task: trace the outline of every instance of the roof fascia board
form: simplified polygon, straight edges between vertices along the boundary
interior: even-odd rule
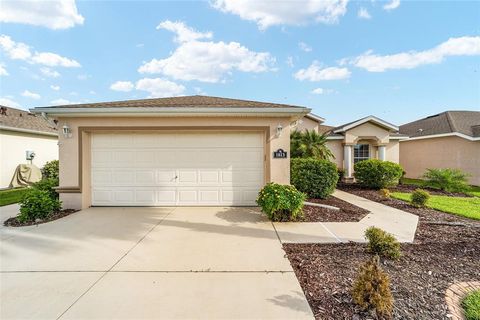
[[[413,137],[403,140],[404,141],[410,141],[426,139],[438,138],[445,137],[455,136],[466,139],[470,141],[480,141],[480,137],[473,137],[457,132],[453,132],[451,133],[437,134],[422,136],[417,137]]]
[[[0,130],[10,131],[35,134],[41,135],[52,136],[58,137],[58,133],[48,132],[41,131],[28,129],[12,127],[0,125]]]
[[[393,125],[378,118],[371,116],[364,118],[357,121],[349,125],[333,131],[335,133],[344,132],[367,122],[373,122],[384,127],[397,131],[398,131],[398,127]]]
[[[325,118],[323,118],[319,116],[312,113],[310,113],[305,116],[306,117],[313,120],[317,121],[321,123],[325,122]]]

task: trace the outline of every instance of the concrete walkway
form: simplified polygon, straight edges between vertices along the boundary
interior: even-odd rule
[[[0,258],[0,319],[234,319],[312,319],[313,315],[272,224],[257,208],[179,208],[89,208],[52,222],[31,227],[1,229]]]
[[[364,233],[367,228],[371,226],[376,226],[392,234],[401,242],[413,242],[418,222],[418,216],[398,209],[375,202],[340,190],[335,190],[333,196],[369,211],[371,212],[358,222],[323,222],[301,223],[296,222],[288,223],[273,223],[282,243],[328,243],[347,242],[351,241],[356,242],[365,242]]]

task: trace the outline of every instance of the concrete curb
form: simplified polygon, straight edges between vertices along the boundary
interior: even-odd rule
[[[304,204],[307,205],[312,206],[321,207],[333,210],[339,211],[340,209],[336,207],[328,205],[318,203],[308,202],[305,201]]]

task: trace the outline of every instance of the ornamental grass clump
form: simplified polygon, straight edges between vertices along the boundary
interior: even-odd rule
[[[391,316],[393,307],[393,297],[390,288],[390,281],[389,277],[379,264],[379,256],[374,256],[361,267],[352,289],[352,297],[355,303],[360,306],[364,310],[371,310],[375,312],[378,318],[388,318]]]
[[[426,191],[422,189],[416,189],[411,195],[411,203],[416,207],[425,207],[426,204],[430,197],[430,194]]]
[[[256,202],[271,221],[294,221],[302,217],[302,210],[306,196],[305,194],[297,190],[294,186],[288,185],[282,185],[275,183],[268,183],[259,193]]]
[[[381,229],[373,226],[367,229],[365,233],[365,237],[368,242],[367,244],[369,252],[383,257],[395,260],[401,257],[400,244],[392,234],[388,233]]]
[[[443,169],[427,169],[426,173],[422,176],[425,180],[425,184],[429,187],[443,190],[449,192],[464,192],[469,190],[468,179],[469,175],[465,173],[458,169],[445,168]]]

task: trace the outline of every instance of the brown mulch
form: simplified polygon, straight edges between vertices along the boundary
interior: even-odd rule
[[[429,208],[417,208],[404,201],[392,198],[383,198],[377,190],[366,189],[354,184],[338,185],[338,189],[345,191],[370,200],[374,201],[409,212],[419,216],[420,221],[424,221],[439,222],[437,221],[451,222],[472,223],[474,220],[468,218],[446,213]],[[396,191],[396,188],[391,188],[390,191]]]
[[[331,196],[326,199],[308,199],[307,202],[319,203],[336,207],[341,210],[334,210],[315,206],[305,205],[303,209],[303,217],[302,222],[358,222],[367,215],[369,211],[356,206],[335,197]]]
[[[467,226],[435,225],[420,222],[414,244],[402,244],[402,257],[397,261],[383,260],[382,264],[385,271],[389,274],[394,302],[393,319],[447,319],[448,310],[444,301],[445,290],[454,282],[480,280],[480,223]],[[347,244],[284,244],[284,248],[316,318],[317,319],[376,319],[372,315],[361,311],[352,301],[350,291],[360,265],[369,259],[365,244],[349,243]]]
[[[16,218],[18,217],[12,217],[4,221],[4,225],[10,227],[19,227],[35,225],[41,224],[56,220],[62,218],[78,211],[80,210],[69,209],[65,209],[52,213],[47,219],[34,221],[26,222],[21,222]]]

